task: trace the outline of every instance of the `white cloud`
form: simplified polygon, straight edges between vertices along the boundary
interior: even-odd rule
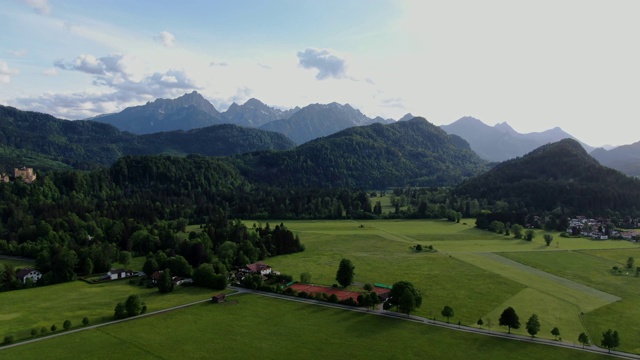
[[[154,39],[162,44],[166,47],[174,47],[175,45],[175,36],[171,33],[167,31],[161,31],[159,35],[155,36]]]
[[[5,62],[0,61],[0,84],[4,84],[12,82],[11,81],[11,76],[19,74],[19,72],[17,69],[13,69],[9,68],[8,64]]]
[[[30,7],[37,13],[43,15],[49,15],[51,11],[51,7],[48,0],[23,0],[23,2],[27,4]]]
[[[50,68],[43,71],[42,74],[48,76],[56,76],[60,73],[59,72],[56,68]]]
[[[329,78],[334,78],[338,79],[346,77],[346,61],[336,55],[332,54],[329,50],[325,49],[320,50],[312,48],[308,48],[303,52],[298,52],[297,54],[299,61],[299,65],[307,69],[315,69],[319,71],[316,75],[316,79],[321,80]]]
[[[184,71],[171,69],[163,72],[155,72],[151,74],[143,74],[137,77],[129,70],[131,58],[126,55],[118,54],[112,54],[101,57],[96,57],[92,55],[82,55],[71,61],[58,60],[54,64],[54,68],[45,70],[44,74],[51,76],[57,75],[59,69],[84,73],[92,75],[92,84],[107,91],[81,92],[47,94],[31,97],[23,97],[15,99],[15,103],[22,107],[49,113],[55,116],[72,119],[86,118],[107,112],[119,111],[128,106],[136,105],[159,98],[173,98],[188,92],[202,89]],[[0,77],[3,68],[0,62]]]
[[[54,62],[54,66],[65,70],[74,70],[96,75],[105,75],[105,64],[101,60],[97,58],[92,55],[80,55],[72,62],[65,63],[63,60],[58,60]]]

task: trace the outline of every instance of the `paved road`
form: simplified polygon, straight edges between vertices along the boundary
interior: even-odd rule
[[[640,360],[640,355],[633,354],[616,351],[610,353],[606,350],[592,345],[584,348],[574,345],[557,341],[530,337],[512,334],[506,334],[498,332],[491,332],[490,330],[458,325],[416,316],[408,316],[403,314],[381,310],[371,310],[339,304],[335,304],[311,299],[304,299],[281,294],[270,293],[236,287],[230,287],[235,293],[227,294],[227,297],[247,293],[268,297],[320,306],[335,308],[351,311],[392,318],[446,328],[453,330],[513,340],[566,348],[626,359]],[[0,347],[0,350],[28,344],[70,334],[137,319],[169,312],[210,301],[210,298],[170,308],[147,313],[137,316],[89,326],[67,331],[61,331],[55,334],[28,340],[5,346]]]

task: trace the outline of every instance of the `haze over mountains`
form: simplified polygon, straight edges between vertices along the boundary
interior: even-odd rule
[[[578,140],[558,127],[542,132],[538,132],[523,134],[517,132],[505,122],[497,124],[492,127],[473,117],[464,117],[451,124],[442,126],[445,131],[450,134],[455,134],[463,138],[468,141],[472,149],[481,157],[487,160],[495,162],[499,162],[522,156],[543,145],[561,140],[567,138]],[[591,152],[594,148],[584,143],[580,142],[587,152]]]

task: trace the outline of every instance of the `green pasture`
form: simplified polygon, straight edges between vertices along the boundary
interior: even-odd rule
[[[211,290],[194,287],[184,287],[178,286],[171,294],[160,294],[157,289],[152,289],[130,284],[128,280],[119,280],[106,283],[90,284],[80,281],[61,284],[0,293],[1,308],[0,315],[0,338],[12,333],[17,340],[31,337],[30,332],[35,328],[39,331],[42,326],[49,329],[53,323],[61,330],[64,321],[68,319],[72,322],[74,328],[82,326],[82,319],[87,316],[92,324],[112,320],[115,306],[119,302],[124,302],[129,295],[138,294],[146,304],[149,312],[204,299],[211,295]]]
[[[537,231],[534,241],[530,242],[477,229],[470,225],[472,220],[466,219],[458,223],[431,220],[365,221],[306,221],[284,222],[288,228],[299,234],[306,247],[306,252],[268,259],[269,264],[278,270],[298,278],[300,272],[311,272],[313,283],[334,284],[337,265],[342,257],[348,257],[356,267],[355,281],[359,284],[378,282],[389,284],[399,280],[410,280],[424,295],[424,302],[417,315],[440,318],[440,311],[445,304],[453,307],[456,315],[450,321],[473,325],[480,317],[483,321],[492,320],[495,330],[506,332],[506,328],[498,328],[497,323],[500,313],[509,305],[518,311],[523,325],[532,313],[536,313],[544,325],[537,337],[554,339],[549,331],[557,325],[565,342],[575,342],[579,333],[591,329],[592,314],[626,302],[625,295],[613,291],[618,287],[602,288],[574,277],[571,272],[559,274],[537,264],[523,266],[515,256],[556,259],[552,261],[556,266],[567,266],[571,263],[556,258],[578,251],[616,255],[616,263],[600,257],[607,264],[593,266],[593,262],[583,262],[586,268],[577,270],[584,274],[624,264],[630,252],[636,252],[640,266],[640,250],[638,245],[625,241],[599,241],[581,238],[560,238],[556,232],[551,246],[546,246],[542,237],[544,231]],[[408,247],[418,244],[435,246],[437,253],[414,253]],[[515,261],[504,258],[513,255]]]
[[[609,270],[614,266],[623,267],[628,257],[640,258],[640,249],[587,250],[546,253],[509,253],[503,255],[516,261],[611,294],[622,299],[585,313],[583,317],[586,328],[590,336],[600,339],[603,332],[610,328],[618,330],[621,338],[621,349],[628,352],[640,353],[640,342],[637,338],[637,325],[640,321],[640,278],[632,276],[613,275]]]
[[[207,358],[234,359],[243,358],[280,359],[297,358],[412,359],[417,358],[454,359],[538,358],[543,359],[604,359],[609,357],[568,349],[551,347],[528,342],[514,341],[460,332],[413,322],[270,298],[247,294],[227,297],[229,302],[222,304],[203,303],[181,310],[50,339],[33,344],[0,350],[0,359],[71,359],[76,358],[109,359],[129,358],[142,359],[196,359]]]
[[[634,338],[635,324],[640,323],[640,277],[611,275],[610,270],[613,265],[624,266],[629,255],[635,257],[640,267],[640,246],[626,241],[559,238],[558,233],[550,247],[545,245],[540,230],[531,243],[473,228],[473,219],[465,219],[458,223],[434,220],[310,221],[284,221],[286,226],[301,237],[305,252],[265,259],[274,269],[298,279],[302,272],[311,272],[313,284],[333,285],[339,261],[348,257],[355,266],[355,289],[367,283],[391,284],[401,280],[411,281],[423,294],[423,304],[414,315],[443,320],[440,311],[447,304],[456,312],[450,322],[474,325],[480,317],[494,331],[507,332],[506,328],[497,326],[500,314],[508,305],[515,308],[523,326],[530,315],[536,312],[542,325],[538,337],[552,339],[551,329],[557,326],[565,343],[574,343],[579,333],[585,331],[599,344],[600,334],[609,327],[621,332],[622,350],[640,353],[640,341]],[[64,319],[70,319],[76,327],[85,315],[94,323],[110,318],[116,303],[133,293],[141,294],[150,311],[203,299],[210,295],[210,291],[196,288],[181,288],[170,295],[160,295],[157,290],[131,285],[126,281],[93,285],[77,282],[0,294],[3,310],[0,314],[0,336],[14,333],[18,339],[28,337],[31,328],[50,327],[53,322],[60,328]],[[274,358],[280,354],[276,348],[291,350],[289,342],[296,344],[301,333],[296,324],[253,320],[261,318],[241,306],[248,316],[236,314],[237,318],[213,320],[203,332],[218,335],[218,326],[227,326],[231,336],[254,338],[275,324],[278,332],[290,335],[294,340],[276,337],[256,346]],[[315,335],[314,329],[331,334],[329,325],[316,324],[315,314],[320,310],[301,310],[309,305],[293,305],[277,300],[256,300],[243,296],[241,302],[278,317],[287,318],[285,308],[298,313],[295,319]],[[394,358],[422,356],[435,344],[422,339],[432,332],[443,331],[428,327],[413,329],[410,324],[390,325],[399,332],[388,335],[413,339],[416,345],[405,345],[410,353],[401,352]],[[154,349],[146,346],[148,339],[134,341],[115,332],[107,334],[107,329],[121,329],[112,326],[69,337],[88,344],[99,343],[98,337],[116,338],[136,356]],[[189,319],[191,309],[180,324],[181,312],[126,323],[138,332],[146,333],[137,327],[138,322],[156,331],[163,327],[150,321],[175,318],[176,329],[191,329],[198,321]],[[350,346],[376,348],[382,340],[365,336],[357,328],[338,321],[331,331],[356,332],[361,343]],[[351,319],[369,330],[379,330],[369,317],[332,309],[327,316]],[[202,344],[188,341],[199,337],[187,330],[186,335],[175,335],[184,342],[181,352],[197,358]],[[495,340],[475,341],[466,338],[471,335],[446,333],[447,341],[470,341],[469,354]],[[416,244],[433,245],[437,253],[415,252],[410,248]],[[251,327],[252,337],[243,332],[229,321]],[[160,357],[173,357],[163,343],[155,346],[162,348]],[[135,258],[130,268],[138,269],[144,260]],[[333,341],[332,335],[322,335],[321,344]],[[317,352],[316,344],[304,346]],[[347,341],[344,335],[337,335],[338,341]],[[283,221],[270,220],[271,227]],[[166,341],[166,347],[175,346],[171,341]],[[259,221],[246,221],[248,227]],[[515,333],[526,334],[526,330],[520,329]],[[303,352],[302,356],[312,356],[311,352]],[[502,349],[511,347],[500,342]],[[414,339],[414,331],[422,335]],[[52,342],[68,341],[52,338]],[[350,350],[343,350],[343,354],[351,354]]]

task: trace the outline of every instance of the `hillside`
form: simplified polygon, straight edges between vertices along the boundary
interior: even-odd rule
[[[591,156],[598,160],[603,165],[620,171],[630,176],[640,176],[640,141],[632,144],[620,146],[610,150],[607,150],[603,148],[598,148],[591,152]]]
[[[350,187],[371,189],[410,185],[438,186],[454,185],[465,179],[486,171],[486,163],[470,150],[460,138],[452,138],[439,128],[422,118],[385,125],[379,124],[350,128],[329,136],[311,141],[291,150],[273,153],[247,154],[236,157],[237,164],[245,176],[254,181],[282,187]]]
[[[609,208],[620,212],[636,208],[640,200],[640,181],[630,178],[615,170],[603,166],[590,156],[576,140],[566,139],[558,142],[542,146],[521,158],[512,159],[499,164],[486,173],[465,182],[457,187],[454,193],[460,196],[470,196],[491,201],[503,200],[511,204],[520,204],[519,207],[531,210],[552,210],[558,207],[564,207],[579,212],[588,212],[601,213]]]
[[[228,124],[224,124],[185,131],[179,131],[165,132],[139,136],[144,148],[136,154],[198,154],[210,156],[223,156],[256,151],[269,150],[283,150],[295,147],[294,143],[283,134]]]
[[[519,133],[506,123],[499,123],[492,127],[473,117],[464,117],[451,124],[441,126],[441,128],[450,134],[455,134],[468,141],[472,149],[481,157],[487,160],[496,162],[508,160],[524,155],[545,144],[559,141],[566,138],[575,138],[558,127],[542,132],[536,132],[523,134]],[[582,145],[588,151],[594,150],[593,148],[583,143]]]
[[[185,132],[179,131],[140,136],[121,131],[111,125],[92,121],[71,121],[58,119],[48,114],[24,111],[0,105],[0,146],[2,146],[0,169],[7,170],[19,165],[24,165],[46,169],[60,169],[69,166],[79,169],[89,169],[112,164],[120,157],[133,154],[199,154],[215,156],[227,155],[253,151],[291,148],[295,145],[281,134],[231,125],[220,125]]]

